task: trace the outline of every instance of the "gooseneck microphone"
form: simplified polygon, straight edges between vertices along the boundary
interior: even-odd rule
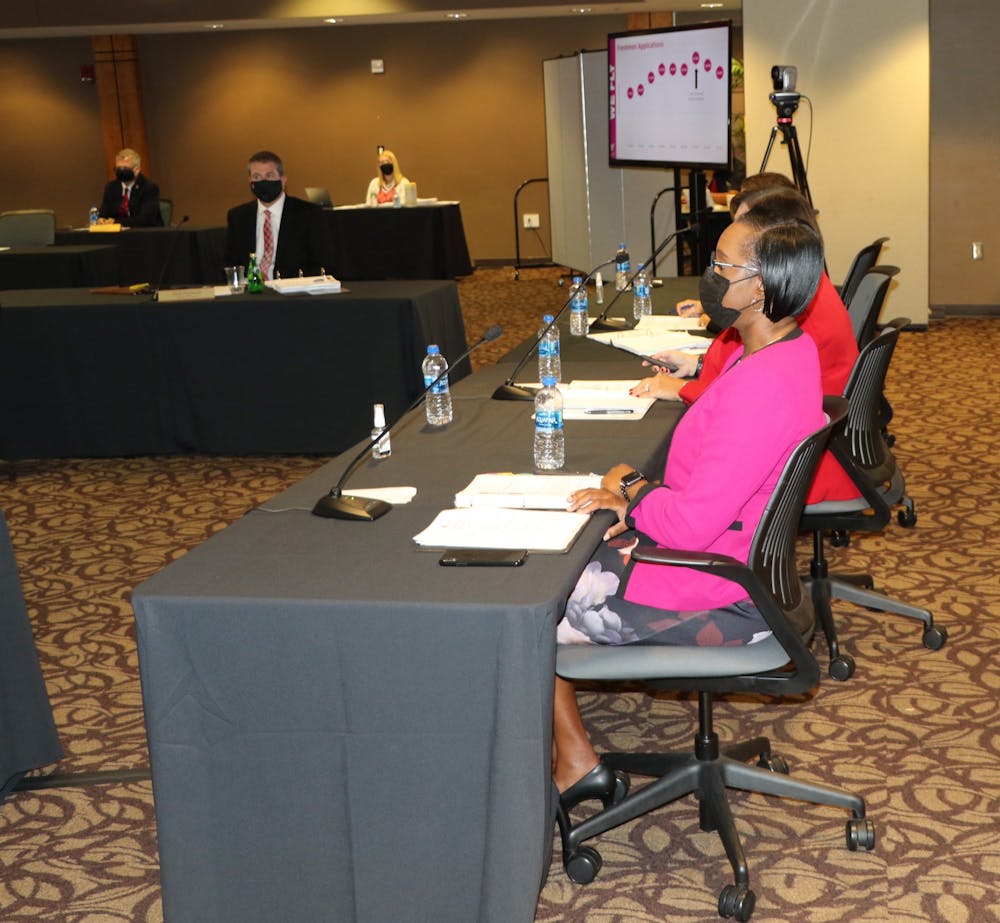
[[[535,389],[515,384],[516,376],[535,352],[541,341],[550,329],[557,324],[560,318],[572,301],[573,294],[571,285],[570,296],[555,314],[551,322],[543,327],[538,333],[526,352],[518,362],[510,375],[493,393],[492,400],[503,400],[533,401],[535,397]],[[613,258],[593,268],[583,280],[581,284],[585,286],[598,271],[614,262]]]
[[[629,278],[625,289],[618,291],[602,312],[590,325],[590,330],[596,332],[607,332],[627,330],[635,328],[636,322],[625,318],[609,319],[607,315],[619,298],[638,275],[648,267],[665,248],[668,244],[681,235],[698,231],[700,226],[698,222],[694,222],[669,234],[656,248],[646,261],[640,264]]]
[[[425,388],[396,421],[383,427],[370,441],[365,443],[360,451],[345,468],[336,485],[324,496],[319,499],[312,510],[313,514],[321,517],[355,521],[372,521],[381,517],[391,510],[391,504],[381,500],[343,494],[343,486],[371,448],[372,444],[377,444],[395,425],[420,404],[435,385],[448,374],[451,368],[446,368]],[[478,341],[464,351],[452,365],[455,366],[483,344],[498,339],[503,333],[502,325],[492,325]]]
[[[163,285],[167,271],[173,259],[180,238],[180,234],[175,234],[172,239],[165,258],[161,266],[160,272],[155,287],[151,290],[154,301]],[[189,215],[184,215],[178,223],[172,227],[176,231],[189,220]]]

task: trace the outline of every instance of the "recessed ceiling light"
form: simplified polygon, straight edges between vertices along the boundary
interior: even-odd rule
[[[323,21],[328,24],[337,24],[343,22],[342,18],[329,17],[331,18],[325,18]]]
[[[454,20],[461,20],[467,18],[467,14],[462,12],[451,12],[446,14],[447,18]]]
[[[713,9],[722,8],[725,4],[721,2],[704,2],[700,4],[701,8],[706,9]]]
[[[221,30],[224,28],[224,24],[218,23],[214,23],[210,24],[206,24],[205,27],[210,30]]]
[[[577,14],[586,14],[592,12],[592,8],[586,7],[575,8],[571,9],[571,12]]]

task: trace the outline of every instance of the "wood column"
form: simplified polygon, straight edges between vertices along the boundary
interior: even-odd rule
[[[115,155],[125,147],[134,149],[141,156],[143,173],[148,176],[154,174],[150,163],[136,43],[134,36],[124,35],[94,36],[92,42],[95,66],[95,76],[99,97],[102,139],[108,176],[113,176]]]
[[[674,26],[674,16],[673,12],[662,11],[647,13],[632,13],[627,15],[627,31],[636,31],[650,29],[670,27]]]

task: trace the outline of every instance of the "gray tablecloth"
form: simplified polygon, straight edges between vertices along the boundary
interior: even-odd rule
[[[415,485],[417,498],[372,524],[317,519],[307,511],[340,475],[337,461],[270,501],[247,516],[136,589],[133,597],[146,719],[153,771],[165,916],[170,921],[430,921],[528,923],[550,855],[553,806],[550,772],[554,631],[564,600],[611,517],[599,513],[566,555],[531,555],[521,568],[440,568],[436,552],[418,550],[412,540],[477,472],[532,469],[531,404],[491,402],[487,397],[510,370],[509,364],[478,373],[454,387],[455,421],[443,430],[427,427],[419,410],[394,433],[391,459],[365,463],[350,481],[353,486]],[[567,422],[567,470],[600,471],[621,460],[655,471],[680,408],[661,403],[642,422]],[[638,364],[595,344],[572,343],[565,352],[573,377],[635,377]]]
[[[62,755],[25,605],[18,573],[5,518],[0,511],[0,762],[0,804],[10,789],[26,771],[59,761]]]

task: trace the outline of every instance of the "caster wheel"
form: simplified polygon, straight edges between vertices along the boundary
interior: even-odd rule
[[[574,855],[564,861],[564,868],[571,881],[578,884],[588,884],[593,881],[602,866],[602,860],[600,855],[594,848],[587,846],[581,846]]]
[[[947,629],[931,626],[926,629],[923,634],[922,641],[925,648],[932,650],[940,650],[944,645],[947,639]]]
[[[855,660],[849,655],[840,655],[831,660],[829,668],[829,675],[834,679],[841,682],[849,679],[855,673]]]
[[[850,537],[849,533],[843,530],[834,530],[830,535],[830,542],[831,546],[839,548],[848,546],[850,542]]]
[[[758,766],[769,770],[772,772],[787,775],[789,774],[789,768],[785,759],[779,755],[772,754],[766,757],[762,756],[758,762]]]
[[[876,839],[874,822],[865,818],[847,820],[845,831],[847,848],[854,853],[860,849],[869,850],[874,849]]]
[[[720,893],[718,908],[719,916],[726,918],[733,918],[744,923],[749,920],[755,908],[755,893],[745,886],[731,885],[726,885]]]
[[[893,434],[887,433],[883,436],[887,446],[891,448],[896,444],[896,438]]]
[[[908,508],[902,509],[897,512],[897,519],[900,525],[906,528],[912,528],[916,525],[917,517],[914,510]]]

